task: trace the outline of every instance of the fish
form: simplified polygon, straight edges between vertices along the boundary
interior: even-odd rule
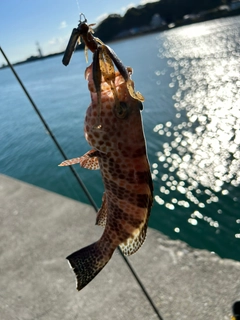
[[[153,202],[153,186],[147,152],[141,114],[143,97],[139,92],[135,92],[133,79],[131,79],[132,71],[131,67],[125,67],[111,48],[102,43],[93,52],[93,62],[86,68],[85,77],[88,82],[88,87],[90,94],[91,102],[86,112],[84,127],[85,137],[91,148],[87,153],[79,157],[63,161],[59,166],[66,166],[78,163],[84,168],[92,170],[100,169],[104,186],[104,190],[101,207],[97,213],[96,224],[105,228],[99,240],[69,255],[67,259],[76,276],[77,282],[77,290],[81,290],[101,271],[111,258],[115,250],[119,245],[124,255],[128,256],[136,252],[142,245],[145,240],[150,213]],[[115,64],[118,70],[114,69]]]

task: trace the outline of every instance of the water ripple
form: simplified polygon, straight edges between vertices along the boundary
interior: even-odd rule
[[[187,210],[188,214],[187,222],[193,226],[197,225],[199,221],[203,221],[213,228],[221,231],[220,219],[212,211],[217,212],[217,205],[220,197],[229,196],[229,190],[233,187],[237,188],[240,184],[240,88],[240,24],[230,27],[224,25],[219,26],[209,24],[207,25],[201,24],[190,28],[186,27],[164,33],[157,38],[164,44],[158,52],[159,59],[167,59],[168,65],[171,69],[169,88],[174,88],[173,101],[176,112],[176,117],[175,121],[157,124],[153,130],[156,135],[156,139],[163,141],[162,147],[156,154],[156,160],[153,166],[153,179],[162,181],[161,186],[156,193],[155,200],[160,205],[164,205],[167,209],[172,210],[177,206]],[[239,196],[233,196],[231,202],[239,201]],[[179,233],[181,229],[177,225],[173,231]],[[239,230],[239,222],[235,222],[235,229]],[[239,234],[236,230],[235,238],[240,238]],[[206,216],[206,208],[209,207],[209,214]],[[156,75],[161,75],[160,71],[156,71]]]

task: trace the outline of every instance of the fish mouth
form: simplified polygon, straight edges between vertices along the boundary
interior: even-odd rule
[[[85,73],[85,78],[88,82],[88,88],[90,91],[91,92],[97,92],[96,88],[94,84],[93,77],[93,71],[92,64],[86,68]],[[115,71],[114,82],[115,87],[118,87],[125,82],[124,78],[122,76],[119,71]],[[111,91],[111,85],[105,79],[103,75],[101,77],[101,92],[107,91]],[[128,67],[127,70],[129,73],[129,77],[132,73],[132,68]]]

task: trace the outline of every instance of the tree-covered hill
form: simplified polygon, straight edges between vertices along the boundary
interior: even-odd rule
[[[98,37],[104,41],[108,41],[114,38],[123,31],[135,28],[139,28],[143,26],[149,26],[152,18],[156,13],[168,24],[177,22],[178,20],[182,20],[185,15],[197,14],[202,11],[210,10],[225,4],[225,5],[230,3],[230,0],[161,0],[159,1],[136,7],[138,8],[133,7],[128,10],[123,17],[118,14],[111,14],[104,20],[99,24],[95,30]]]

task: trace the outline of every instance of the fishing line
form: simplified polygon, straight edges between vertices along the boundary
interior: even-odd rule
[[[80,1],[76,0],[77,8],[78,6],[79,14],[81,12],[79,2]]]
[[[65,153],[55,137],[53,133],[43,117],[39,110],[26,89],[24,85],[5,54],[2,48],[0,46],[0,50],[2,54],[7,62],[8,65],[16,78],[23,90],[41,121],[47,132],[50,136],[54,142],[57,148],[65,160],[67,160],[68,159]],[[120,248],[118,246],[118,250],[125,262],[136,281],[140,287],[142,291],[152,307],[154,311],[158,317],[158,319],[163,320],[159,312],[152,299],[148,293],[145,287],[138,276],[134,269],[130,263],[127,258],[122,252]],[[98,208],[95,202],[87,188],[84,183],[81,179],[76,171],[73,166],[69,166],[69,170],[70,169],[77,180],[83,191],[87,197],[91,205],[92,205],[96,212],[98,212]]]

